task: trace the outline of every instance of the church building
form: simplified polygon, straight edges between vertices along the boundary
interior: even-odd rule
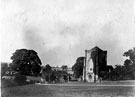
[[[106,71],[107,71],[108,68],[107,63],[107,51],[103,50],[96,46],[96,47],[93,48],[89,50],[85,50],[85,58],[84,62],[83,75],[83,80],[86,82],[96,82],[100,80],[102,78],[101,73],[101,72]]]

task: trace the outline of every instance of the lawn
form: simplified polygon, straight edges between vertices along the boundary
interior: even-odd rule
[[[91,83],[75,83],[61,84],[57,84],[39,85],[28,85],[20,86],[10,87],[2,88],[2,97],[134,97],[135,95],[135,91],[134,82],[104,82],[102,83],[97,83],[99,84]]]

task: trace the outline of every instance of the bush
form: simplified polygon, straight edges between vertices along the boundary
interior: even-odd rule
[[[26,78],[27,80],[26,76],[18,74],[15,76],[15,77],[14,81],[19,84],[26,84]]]
[[[53,81],[55,81],[56,77],[53,72],[51,76],[50,75],[50,80]]]

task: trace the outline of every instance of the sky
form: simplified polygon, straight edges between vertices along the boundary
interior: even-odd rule
[[[88,50],[96,46],[104,50],[107,50],[107,64],[110,65],[123,64],[125,59],[126,58],[122,56],[124,52],[135,47],[135,4],[134,0],[0,0],[1,11],[0,16],[1,21],[0,25],[1,41],[1,59],[0,61],[5,62],[11,62],[10,58],[14,52],[18,49],[22,49],[22,48],[35,50],[38,54],[38,55],[42,62],[42,65],[50,64],[52,66],[56,66],[67,65],[70,67],[75,63],[77,58],[85,55],[85,50]]]

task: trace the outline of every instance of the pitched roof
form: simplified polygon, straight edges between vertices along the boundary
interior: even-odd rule
[[[91,49],[89,49],[94,51],[95,50],[98,51],[96,50],[102,51],[106,51],[104,50],[103,50],[97,46],[96,46]]]

